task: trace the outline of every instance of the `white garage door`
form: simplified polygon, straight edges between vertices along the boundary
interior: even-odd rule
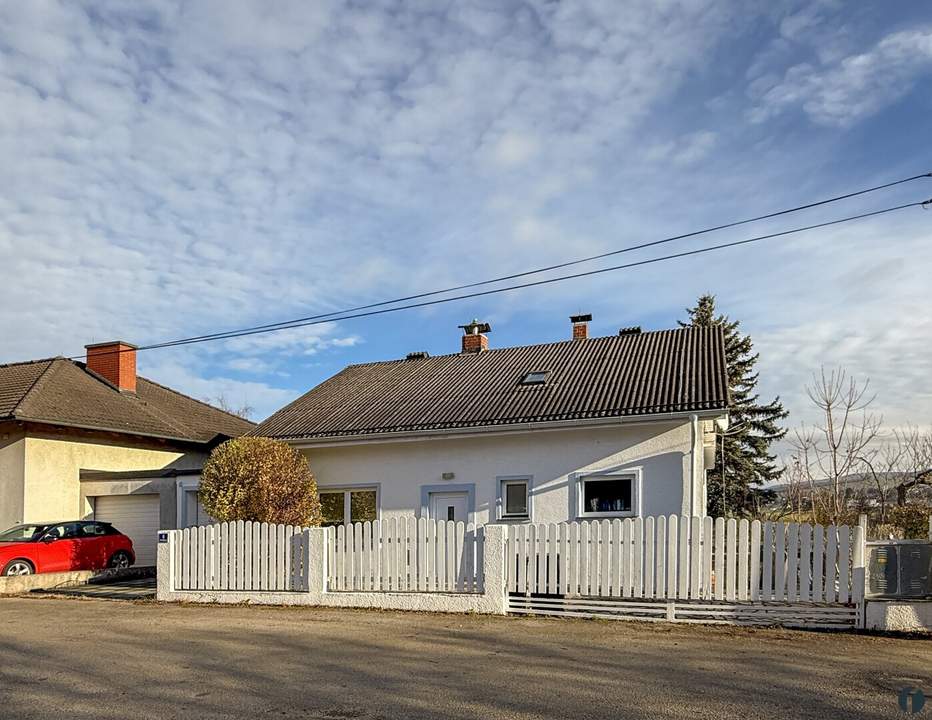
[[[160,508],[159,495],[154,494],[139,495],[105,496],[97,497],[95,501],[95,519],[110,523],[118,530],[132,539],[136,557],[136,566],[156,566],[157,540],[160,523]]]

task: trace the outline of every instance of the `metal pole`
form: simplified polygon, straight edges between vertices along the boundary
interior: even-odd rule
[[[722,508],[724,517],[728,517],[727,508],[727,494],[725,468],[725,433],[722,433],[721,460],[721,473],[722,495]]]

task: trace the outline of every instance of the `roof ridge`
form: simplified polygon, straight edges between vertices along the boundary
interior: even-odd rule
[[[18,412],[28,398],[39,385],[42,380],[48,375],[50,369],[55,365],[55,361],[62,358],[51,358],[51,359],[39,361],[33,361],[30,363],[15,363],[11,365],[37,364],[43,362],[49,363],[36,378],[26,391],[24,392],[10,412],[11,417],[17,416]]]
[[[190,400],[217,412],[222,413],[230,417],[254,425],[258,425],[255,422],[231,412],[215,406],[209,403],[190,396],[175,389],[161,384],[146,377],[137,375],[137,379],[141,379],[162,389],[184,398]]]
[[[669,328],[645,331],[628,335],[622,335],[618,334],[590,337],[583,341],[571,338],[545,343],[533,343],[522,345],[514,345],[489,348],[478,353],[471,353],[455,352],[438,355],[431,355],[423,360],[433,360],[450,357],[471,356],[481,356],[511,350],[555,346],[559,345],[621,338],[640,337],[665,333],[682,332],[687,332],[705,329],[714,329],[715,325],[708,328],[701,326],[687,326],[685,327]],[[392,358],[394,359],[380,360],[349,364],[344,368],[361,367],[403,362],[420,362],[421,360],[409,360],[405,358]]]
[[[63,356],[52,356],[50,357],[30,360],[16,361],[5,363],[0,363],[0,369],[12,367],[50,362],[61,359],[67,359]]]

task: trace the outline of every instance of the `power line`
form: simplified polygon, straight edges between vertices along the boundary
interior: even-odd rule
[[[577,265],[621,254],[651,247],[781,216],[841,201],[932,176],[929,172],[837,196],[751,218],[740,220],[622,248],[586,257],[499,277],[372,303],[330,312],[234,330],[201,335],[149,346],[153,349],[212,339],[222,339],[233,333],[271,329],[284,329],[295,323],[328,318],[334,319],[347,313],[353,313],[395,304],[516,279]]]
[[[795,228],[715,245],[608,267],[487,290],[393,307],[350,313],[327,319],[301,319],[278,324],[274,327],[248,328],[218,336],[199,337],[137,347],[139,351],[200,343],[221,339],[229,339],[344,320],[361,318],[486,296],[618,271],[750,244],[776,238],[892,213],[913,207],[928,206],[932,200],[914,202]],[[70,358],[77,360],[87,356],[80,355]],[[124,351],[114,350],[117,354]]]

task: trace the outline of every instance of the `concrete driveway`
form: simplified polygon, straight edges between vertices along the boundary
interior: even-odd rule
[[[155,599],[156,594],[157,582],[155,577],[145,577],[137,578],[132,577],[124,579],[118,579],[105,582],[99,582],[31,591],[37,594],[78,597],[90,597],[110,599],[135,600]]]
[[[312,609],[167,605],[99,600],[31,597],[0,600],[0,687],[4,689],[1,716],[15,718],[325,718],[453,718],[471,720],[493,718],[902,718],[896,692],[905,685],[919,686],[932,696],[932,641],[798,632],[592,621],[478,617]]]

